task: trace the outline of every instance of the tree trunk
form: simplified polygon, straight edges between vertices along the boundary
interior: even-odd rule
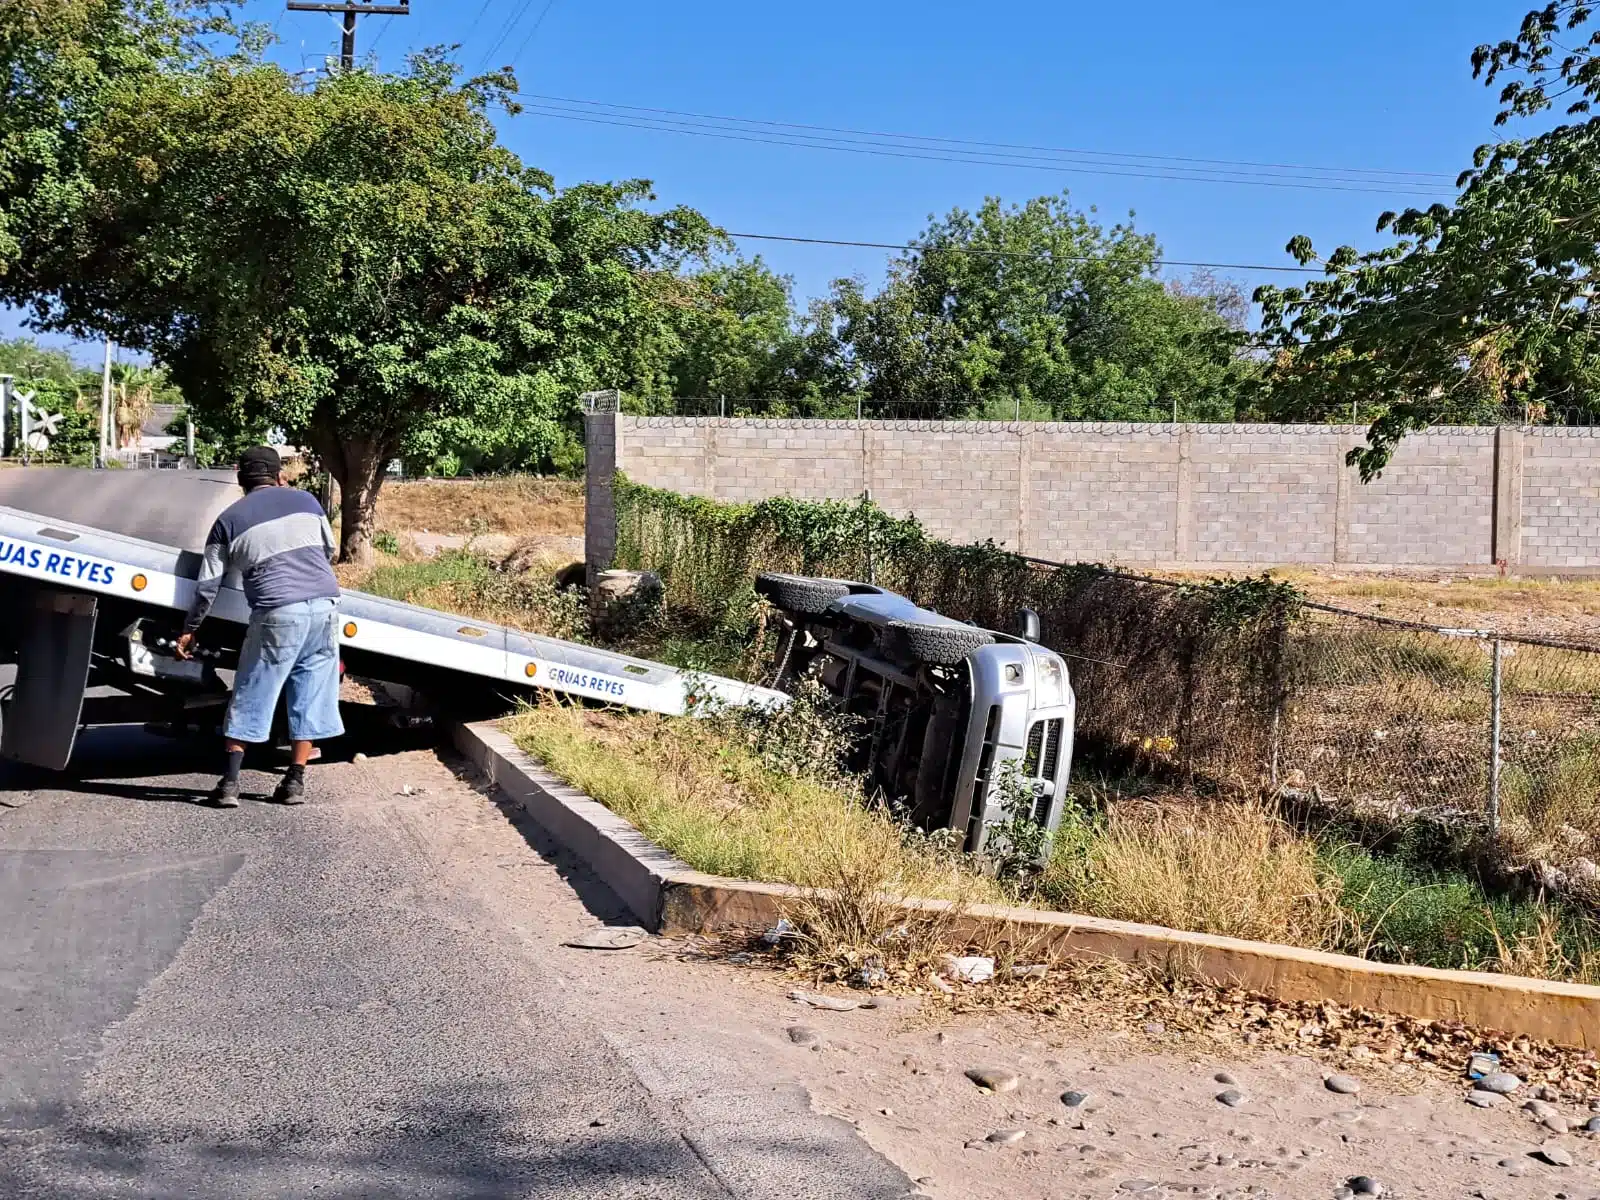
[[[377,498],[392,449],[378,438],[340,437],[336,434],[320,436],[314,428],[311,440],[325,467],[339,484],[340,498],[340,562],[366,565],[372,560]]]
[[[372,561],[377,501],[387,463],[387,456],[381,447],[368,443],[346,444],[344,448],[345,473],[336,476],[340,485],[340,562],[367,565]]]

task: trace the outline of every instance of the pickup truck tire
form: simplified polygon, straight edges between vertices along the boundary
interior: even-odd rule
[[[994,643],[994,636],[987,631],[974,627],[951,625],[920,625],[891,620],[886,627],[886,642],[892,652],[932,665],[954,666],[960,663],[976,648]]]
[[[782,573],[769,572],[758,575],[753,589],[784,612],[807,616],[823,615],[834,600],[849,594],[849,586],[842,581]]]

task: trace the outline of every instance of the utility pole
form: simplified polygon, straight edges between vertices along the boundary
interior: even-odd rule
[[[355,62],[357,17],[361,15],[380,15],[403,16],[410,15],[409,0],[398,0],[392,3],[380,3],[373,0],[341,0],[337,2],[323,2],[319,0],[287,0],[287,10],[343,14],[341,50],[341,65],[344,70],[353,70]]]
[[[111,340],[107,337],[105,344],[100,417],[100,466],[105,467],[113,454],[116,439],[111,400],[112,387],[111,383],[113,348]]]

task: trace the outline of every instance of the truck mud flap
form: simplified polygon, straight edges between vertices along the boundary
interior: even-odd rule
[[[21,622],[15,687],[0,712],[0,756],[51,770],[63,770],[71,759],[89,673],[97,613],[97,599],[91,595],[40,590],[19,605]]]

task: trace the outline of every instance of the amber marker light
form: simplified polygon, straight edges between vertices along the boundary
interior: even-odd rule
[[[537,664],[530,662],[525,665],[525,675],[530,678],[536,677],[538,669]]]
[[[135,574],[131,579],[130,584],[133,590],[137,592],[142,592],[148,587],[148,578],[143,574]]]
[[[353,622],[347,622],[343,628],[343,636],[347,638],[353,638],[357,633],[357,625]]]

